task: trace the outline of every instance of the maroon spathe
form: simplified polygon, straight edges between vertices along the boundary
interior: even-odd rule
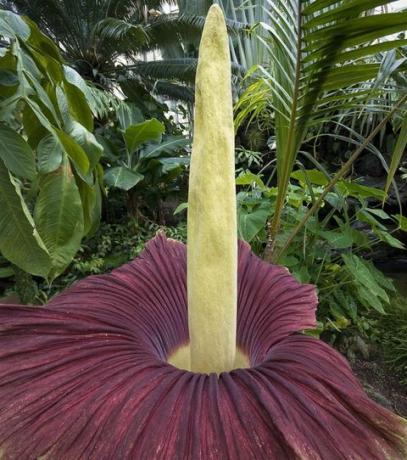
[[[239,249],[238,344],[249,355],[252,367],[216,375],[197,374],[177,369],[166,362],[167,355],[188,340],[186,294],[186,252],[183,244],[159,236],[152,240],[139,258],[107,275],[89,277],[56,297],[45,308],[6,306],[0,307],[0,446],[6,458],[22,460],[45,456],[51,460],[182,459],[259,459],[319,459],[323,460],[407,458],[402,446],[403,428],[398,417],[368,399],[343,358],[323,342],[297,333],[314,325],[317,300],[313,286],[300,284],[283,268],[267,264],[251,254],[249,247],[241,242]]]

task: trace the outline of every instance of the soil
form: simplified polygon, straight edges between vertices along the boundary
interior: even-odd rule
[[[401,384],[398,377],[391,368],[387,365],[382,357],[376,355],[373,359],[365,360],[361,358],[357,358],[351,362],[352,369],[362,383],[366,392],[370,398],[401,416],[407,418],[407,387]]]

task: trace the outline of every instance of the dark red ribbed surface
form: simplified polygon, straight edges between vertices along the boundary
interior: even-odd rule
[[[0,309],[0,446],[6,453],[5,458],[24,460],[45,456],[52,460],[91,459],[99,460],[134,459],[275,459],[362,459],[407,458],[402,452],[400,419],[368,399],[341,356],[323,342],[295,333],[314,325],[316,298],[313,286],[299,285],[284,268],[268,265],[252,255],[248,246],[240,243],[239,254],[238,342],[250,357],[252,368],[236,370],[219,376],[196,374],[176,369],[165,362],[170,351],[188,340],[187,322],[185,246],[160,236],[150,242],[141,257],[107,275],[88,277],[57,297],[44,308],[3,305]]]

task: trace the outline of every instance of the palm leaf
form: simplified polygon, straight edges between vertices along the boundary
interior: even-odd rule
[[[133,48],[139,47],[147,42],[148,37],[146,32],[142,26],[138,24],[133,24],[121,19],[112,17],[108,17],[98,22],[95,26],[93,30],[94,35],[98,36],[101,40],[112,40],[116,42],[124,41],[132,43]]]
[[[388,50],[400,45],[400,40],[393,40],[379,47],[378,39],[404,30],[407,22],[407,12],[368,15],[371,9],[389,4],[388,0],[355,1],[343,2],[339,0],[316,0],[305,2],[298,0],[266,0],[268,7],[268,23],[261,23],[263,35],[260,39],[266,44],[269,55],[269,65],[258,67],[253,83],[243,95],[238,105],[238,123],[260,114],[262,109],[271,107],[274,113],[274,121],[277,149],[277,160],[278,192],[275,212],[271,229],[271,236],[274,240],[280,225],[281,217],[291,173],[300,147],[311,127],[325,122],[334,111],[354,109],[366,101],[366,87],[364,82],[374,80],[380,69],[380,61],[366,59],[381,49]],[[363,61],[355,63],[354,59],[362,57]],[[334,104],[331,97],[339,97]],[[262,108],[256,107],[260,99]],[[264,32],[268,33],[265,40]]]
[[[140,76],[155,79],[167,79],[175,80],[191,84],[193,84],[195,80],[195,76],[197,65],[197,59],[193,58],[177,58],[173,59],[165,59],[153,61],[138,61],[133,64],[125,66],[126,69]],[[232,72],[236,75],[240,75],[245,71],[240,65],[232,63]]]

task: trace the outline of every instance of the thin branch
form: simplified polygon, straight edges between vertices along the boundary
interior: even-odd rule
[[[295,228],[284,244],[282,248],[272,259],[276,261],[280,259],[299,232],[304,226],[308,220],[320,207],[327,194],[332,190],[339,180],[345,176],[354,162],[385,125],[391,117],[407,100],[407,95],[404,95],[387,115],[376,127],[359,147],[354,152],[351,156],[335,175],[319,197]]]

